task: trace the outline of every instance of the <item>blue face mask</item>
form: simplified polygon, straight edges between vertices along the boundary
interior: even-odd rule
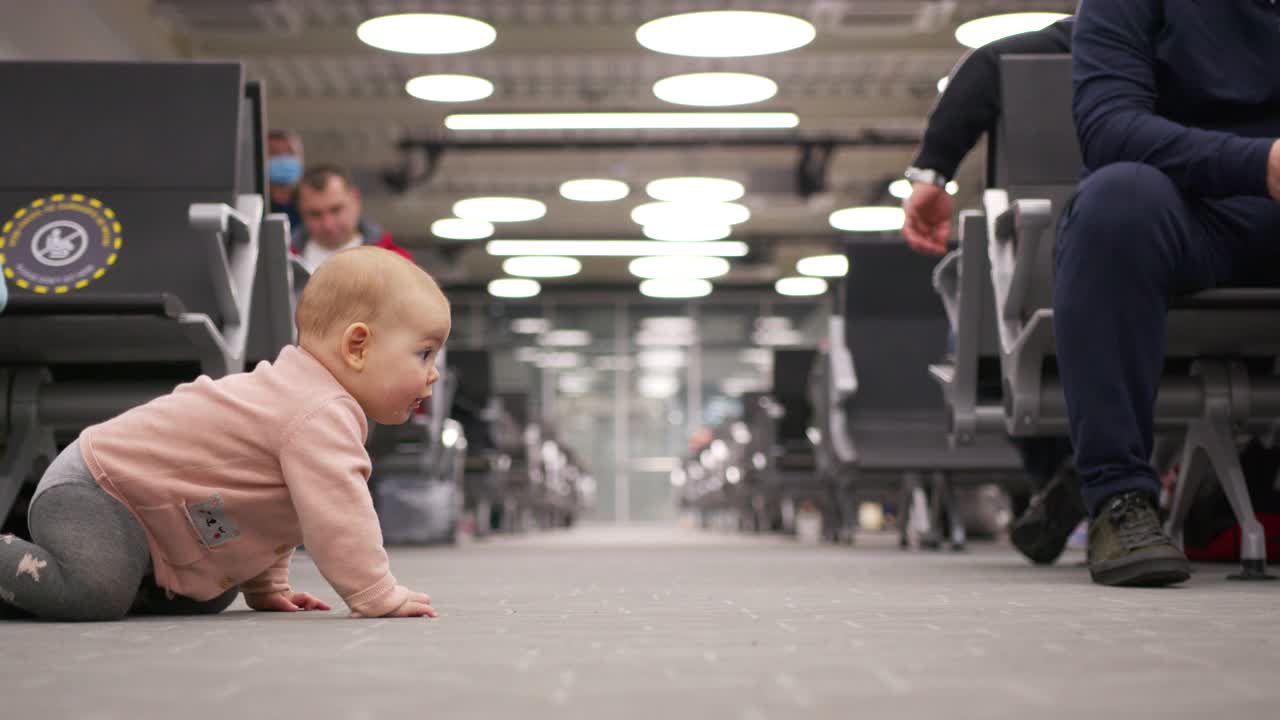
[[[299,181],[303,173],[302,161],[294,155],[281,155],[269,158],[268,169],[270,182],[274,185],[293,185]]]

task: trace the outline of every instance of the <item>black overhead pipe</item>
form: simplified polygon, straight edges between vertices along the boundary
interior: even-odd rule
[[[450,152],[496,152],[598,150],[629,151],[644,150],[748,148],[796,148],[799,153],[796,170],[798,191],[803,198],[825,190],[827,172],[835,152],[842,147],[916,147],[922,139],[918,133],[887,132],[873,130],[865,130],[853,135],[819,135],[727,136],[719,135],[697,138],[554,138],[542,139],[462,140],[444,137],[404,138],[397,145],[404,159],[401,167],[384,173],[384,178],[392,189],[401,192],[430,180],[434,175],[444,155]]]

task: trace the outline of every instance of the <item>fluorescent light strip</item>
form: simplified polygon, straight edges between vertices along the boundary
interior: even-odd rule
[[[535,113],[453,114],[446,117],[445,126],[453,130],[550,130],[595,129],[784,129],[798,127],[799,119],[795,113],[785,112],[638,112],[634,113]]]
[[[659,255],[676,255],[734,257],[744,257],[748,251],[748,247],[744,242],[734,241],[676,243],[654,241],[629,240],[492,240],[485,245],[487,253],[494,256],[521,256],[547,255],[613,257],[639,257]]]

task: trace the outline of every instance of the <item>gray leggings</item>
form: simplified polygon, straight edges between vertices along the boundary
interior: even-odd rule
[[[219,613],[233,602],[239,592],[237,587],[214,599],[201,602],[168,593],[156,585],[151,574],[151,560],[145,535],[132,513],[98,486],[82,459],[77,441],[65,449],[46,471],[31,502],[28,517],[33,543],[11,536],[0,536],[0,617],[28,616],[61,621],[119,620],[129,614],[175,615]]]

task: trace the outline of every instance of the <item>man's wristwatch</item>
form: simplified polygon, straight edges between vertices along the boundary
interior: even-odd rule
[[[949,179],[932,169],[925,169],[912,166],[907,168],[904,173],[904,177],[912,183],[924,183],[933,185],[945,189]]]

